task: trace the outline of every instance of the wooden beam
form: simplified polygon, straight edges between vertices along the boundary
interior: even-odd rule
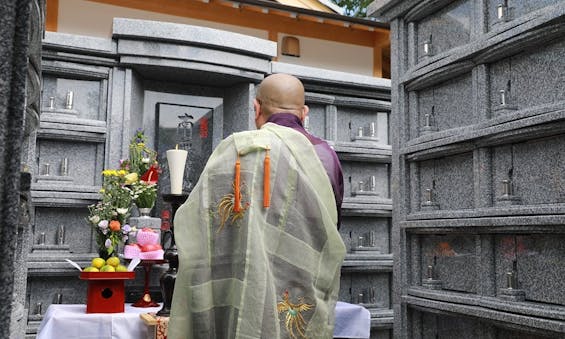
[[[268,39],[271,41],[278,43],[278,32],[273,30],[269,30],[268,33]],[[272,59],[273,61],[277,61],[278,60],[278,56],[277,56]],[[278,51],[277,50],[277,55],[278,55]],[[278,45],[277,43],[277,47],[278,49]]]
[[[154,12],[227,24],[267,31],[275,31],[286,34],[339,42],[369,47],[374,47],[375,32],[369,31],[369,27],[358,25],[347,27],[303,20],[286,12],[277,10],[269,10],[268,13],[259,12],[255,10],[248,10],[246,5],[236,8],[227,5],[225,1],[211,0],[207,3],[199,1],[187,0],[162,0],[158,1],[136,0],[88,0],[88,1]],[[277,15],[276,20],[272,15]]]
[[[387,46],[390,46],[390,35],[387,33],[375,32],[375,37],[373,49],[373,76],[378,77],[384,77],[386,74],[387,65],[383,64],[385,63],[387,58],[383,54],[384,51],[390,51],[390,48],[386,49]]]
[[[46,5],[46,30],[56,32],[58,28],[58,16],[59,4],[59,0],[47,0]]]

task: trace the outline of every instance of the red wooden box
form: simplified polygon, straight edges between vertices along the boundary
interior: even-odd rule
[[[125,298],[125,288],[124,284],[125,280],[135,278],[135,272],[81,272],[79,278],[88,282],[87,291],[87,304],[86,313],[119,313],[124,312]]]

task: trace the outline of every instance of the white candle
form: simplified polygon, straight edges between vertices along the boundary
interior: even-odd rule
[[[185,150],[179,150],[177,144],[177,149],[166,150],[166,154],[169,168],[170,176],[171,190],[171,194],[182,194],[182,189],[184,173],[185,165],[187,157],[188,152]]]

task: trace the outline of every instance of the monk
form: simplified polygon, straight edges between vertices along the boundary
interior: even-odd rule
[[[329,338],[333,337],[334,313],[339,287],[341,265],[345,255],[345,247],[337,229],[338,209],[343,193],[341,169],[335,153],[324,141],[309,135],[301,125],[308,112],[304,99],[304,87],[297,78],[284,74],[274,74],[264,79],[259,86],[254,104],[257,130],[236,133],[223,140],[211,156],[197,184],[187,200],[178,210],[175,219],[175,235],[180,264],[174,291],[168,337],[173,339],[288,338]]]

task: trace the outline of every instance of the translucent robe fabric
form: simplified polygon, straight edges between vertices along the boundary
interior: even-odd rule
[[[240,338],[332,338],[335,306],[339,289],[340,269],[345,253],[345,246],[336,228],[337,216],[334,196],[328,177],[310,142],[301,134],[289,128],[267,123],[260,130],[236,133],[222,141],[210,158],[198,182],[186,203],[180,207],[175,217],[175,237],[179,253],[180,266],[176,281],[169,330],[169,338],[215,338],[219,339]],[[233,192],[234,166],[239,152],[241,163],[241,183],[243,215],[238,219],[231,216],[222,228],[217,206]],[[266,147],[270,148],[270,207],[263,208],[263,167]]]

